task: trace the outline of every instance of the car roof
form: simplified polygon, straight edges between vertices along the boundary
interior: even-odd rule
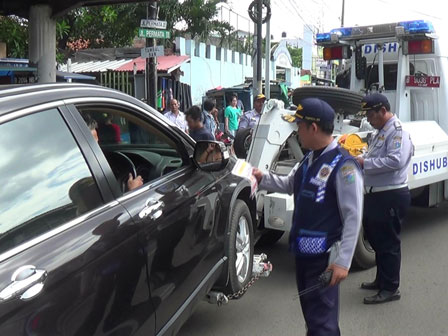
[[[101,86],[88,84],[76,83],[48,83],[46,84],[10,85],[0,86],[0,116],[10,112],[25,108],[56,101],[73,98],[92,97],[105,97],[114,98],[130,102],[150,112],[156,112],[150,106],[122,92]]]

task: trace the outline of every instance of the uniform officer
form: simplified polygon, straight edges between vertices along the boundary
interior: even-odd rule
[[[390,104],[384,95],[377,93],[364,97],[362,101],[362,108],[367,114],[367,119],[376,130],[373,134],[366,154],[357,158],[358,162],[363,169],[364,174],[365,194],[363,223],[366,235],[375,252],[377,267],[376,279],[372,282],[361,283],[361,288],[365,289],[378,290],[377,294],[364,299],[364,304],[376,304],[400,299],[399,282],[401,258],[400,233],[403,219],[410,205],[410,194],[407,184],[407,173],[413,152],[413,147],[409,133],[402,129],[400,121],[390,110]]]
[[[362,218],[363,184],[361,171],[355,159],[339,146],[332,136],[335,114],[333,108],[325,102],[316,98],[307,98],[300,101],[293,119],[298,125],[298,134],[302,147],[310,150],[301,162],[296,165],[288,176],[280,176],[270,173],[263,173],[255,167],[253,173],[259,182],[259,188],[275,192],[294,194],[295,205],[289,242],[291,251],[295,253],[297,286],[299,294],[317,283],[319,275],[329,268],[334,272],[329,286],[300,296],[301,305],[309,336],[320,335],[340,335],[338,322],[339,304],[339,283],[347,277],[356,245]]]
[[[244,113],[239,122],[239,129],[252,128],[253,128],[258,124],[261,114],[264,102],[265,102],[266,98],[264,94],[259,94],[255,97],[254,102],[254,107],[253,109],[249,111]]]

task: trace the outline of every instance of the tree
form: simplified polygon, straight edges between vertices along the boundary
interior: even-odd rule
[[[0,42],[5,42],[7,46],[7,57],[20,58],[26,58],[28,54],[28,21],[24,19],[20,18],[16,16],[0,16]]]
[[[302,68],[302,48],[299,48],[288,46],[287,47],[292,59],[292,64],[293,66],[298,68]]]

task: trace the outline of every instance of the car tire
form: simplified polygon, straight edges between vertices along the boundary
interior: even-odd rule
[[[364,95],[343,88],[311,86],[312,87],[306,87],[296,88],[293,93],[293,103],[296,105],[300,104],[300,101],[305,98],[319,98],[325,101],[334,108],[336,113],[341,113],[345,115],[350,114],[355,114],[359,112],[361,107],[361,101]]]
[[[361,227],[353,259],[353,266],[360,269],[368,269],[376,265],[375,257],[375,253],[373,249],[365,236],[363,227]]]
[[[252,138],[252,135],[251,128],[245,128],[237,131],[234,141],[233,145],[235,153],[238,158],[245,159],[247,156],[250,146]]]
[[[284,232],[284,231],[273,229],[266,229],[262,234],[258,240],[256,244],[257,247],[268,247],[273,245],[283,236]]]
[[[242,289],[251,279],[252,273],[254,249],[254,237],[251,214],[248,207],[244,201],[237,199],[231,213],[229,226],[229,232],[227,244],[228,270],[228,283],[224,294],[230,294],[235,293]]]

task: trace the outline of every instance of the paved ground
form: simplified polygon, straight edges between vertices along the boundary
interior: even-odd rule
[[[362,305],[363,296],[374,292],[360,290],[359,285],[362,281],[373,280],[375,269],[364,271],[352,271],[348,279],[341,285],[341,308],[340,323],[342,335],[355,336],[419,336],[448,335],[448,203],[437,208],[433,209],[411,209],[403,234],[402,255],[403,253],[401,293],[403,298],[399,301],[375,306]],[[269,278],[259,280],[242,299],[219,308],[204,302],[180,331],[179,336],[262,335],[305,335],[305,327],[296,293],[292,259],[286,251],[286,240],[284,236],[281,241],[271,248],[264,250],[274,265],[274,270]]]

